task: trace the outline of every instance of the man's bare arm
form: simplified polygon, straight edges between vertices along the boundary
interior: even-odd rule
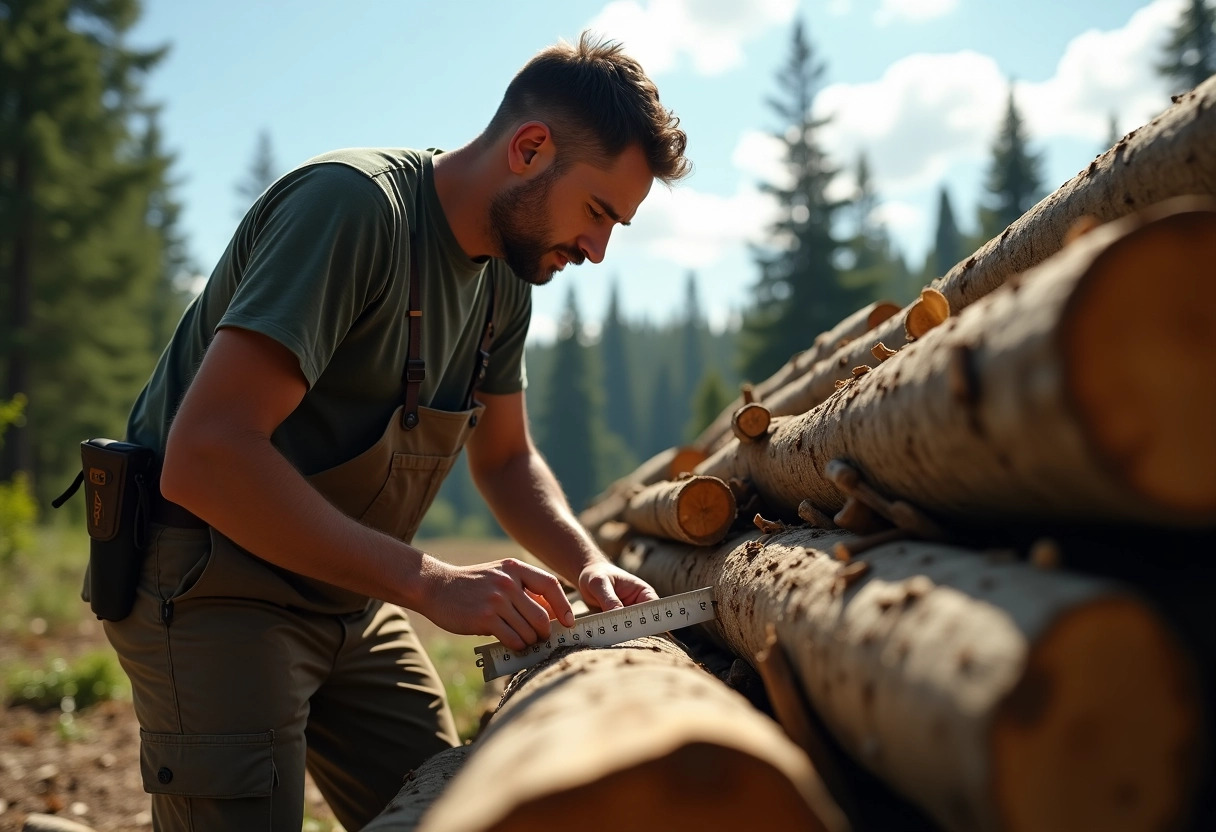
[[[270,442],[271,435],[304,397],[308,385],[293,354],[274,340],[249,330],[227,328],[219,330],[174,420],[167,442],[161,485],[164,497],[183,506],[261,558],[306,576],[419,611],[450,631],[492,636],[517,649],[549,633],[548,614],[524,590],[543,596],[555,610],[569,609],[556,579],[513,558],[473,567],[455,567],[436,560],[417,549],[345,516],[316,491]]]
[[[579,589],[588,603],[606,610],[658,597],[645,582],[611,564],[576,519],[555,476],[530,439],[523,392],[503,395],[480,394],[487,408],[468,446],[471,475],[502,527],[519,543]]]

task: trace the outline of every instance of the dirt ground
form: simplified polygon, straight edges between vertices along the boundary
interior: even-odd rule
[[[69,729],[60,724],[60,711],[38,712],[26,707],[6,707],[0,696],[0,832],[19,832],[30,813],[49,813],[82,823],[100,832],[140,832],[151,829],[150,798],[143,792],[139,771],[138,725],[129,701],[107,701],[75,714]],[[17,661],[39,666],[52,657],[72,658],[108,646],[98,621],[85,615],[74,631],[0,639],[0,665]],[[500,541],[433,541],[424,548],[453,563],[471,563],[521,555],[515,545]],[[341,829],[311,780],[307,783],[305,832],[330,832]],[[415,626],[434,657],[433,643],[448,636],[424,618],[415,615]],[[463,657],[466,650],[465,639],[456,642]],[[468,649],[468,664],[472,667],[473,655]]]

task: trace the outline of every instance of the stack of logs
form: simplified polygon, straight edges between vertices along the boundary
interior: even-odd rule
[[[748,700],[697,667],[682,648],[660,638],[564,654],[513,679],[501,706],[476,744],[443,754],[418,772],[371,829],[475,830],[536,828],[547,820],[593,830],[672,827],[713,829],[1146,830],[1185,828],[1211,820],[1211,673],[1216,626],[1209,608],[1213,574],[1200,551],[1216,539],[1216,207],[1216,77],[1118,144],[902,309],[881,303],[859,310],[729,407],[691,446],[661,453],[598,498],[579,518],[604,550],[666,595],[713,585],[719,617],[689,643],[724,654],[736,680],[749,665],[763,682]]]

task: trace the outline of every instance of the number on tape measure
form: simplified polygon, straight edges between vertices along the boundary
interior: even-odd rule
[[[711,620],[716,617],[712,586],[624,608],[588,615],[578,619],[573,627],[567,628],[553,624],[549,638],[514,652],[499,642],[473,648],[478,655],[477,666],[482,667],[485,681],[533,666],[545,660],[557,649],[572,647],[609,646],[645,636],[656,634]]]

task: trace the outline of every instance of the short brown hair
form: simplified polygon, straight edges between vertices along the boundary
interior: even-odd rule
[[[685,176],[691,169],[691,163],[684,155],[687,139],[677,117],[660,103],[658,91],[636,60],[624,54],[622,43],[601,39],[584,30],[576,46],[563,41],[538,53],[515,75],[485,133],[496,138],[526,120],[545,121],[553,135],[562,167],[577,158],[604,167],[632,144],[641,147],[653,176],[669,184]]]

